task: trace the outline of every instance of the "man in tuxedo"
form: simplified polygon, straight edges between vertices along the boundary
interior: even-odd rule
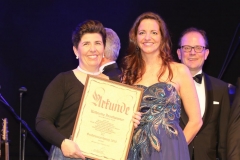
[[[240,77],[238,77],[237,86],[235,95],[230,112],[230,114],[227,137],[227,160],[240,160]]]
[[[228,91],[228,87],[227,83],[215,78],[208,75],[202,71],[203,65],[209,54],[208,43],[205,31],[194,28],[190,28],[185,30],[180,38],[179,43],[179,49],[177,49],[177,54],[182,63],[186,65],[189,69],[195,81],[194,81],[196,88],[199,100],[201,113],[203,124],[201,128],[195,137],[189,145],[189,150],[191,160],[214,160],[218,159],[222,160],[226,160],[226,139],[230,106]],[[188,120],[187,114],[183,107],[180,121],[180,125],[183,130]]]
[[[110,77],[112,77],[112,79],[117,79],[115,80],[120,81],[121,70],[119,69],[117,64],[116,61],[118,57],[120,48],[121,47],[120,40],[118,36],[113,30],[109,28],[105,28],[106,32],[106,44],[104,54],[104,56],[102,60],[100,70],[104,70],[103,71],[102,73]]]

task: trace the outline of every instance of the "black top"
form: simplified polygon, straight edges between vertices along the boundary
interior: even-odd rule
[[[63,140],[70,137],[73,131],[74,126],[82,95],[84,89],[84,85],[78,80],[72,71],[67,71],[69,72],[64,72],[57,75],[47,87],[44,93],[43,97],[36,119],[36,129],[39,134],[47,141],[52,144],[60,148]]]

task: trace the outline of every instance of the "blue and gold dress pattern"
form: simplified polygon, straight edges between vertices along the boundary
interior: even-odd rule
[[[142,88],[144,91],[141,103],[140,110],[143,113],[138,128],[135,129],[130,150],[128,156],[128,160],[189,160],[189,154],[187,144],[182,130],[179,125],[179,121],[181,110],[181,99],[173,85],[163,82],[159,82],[148,87],[141,85],[137,85],[138,88]]]

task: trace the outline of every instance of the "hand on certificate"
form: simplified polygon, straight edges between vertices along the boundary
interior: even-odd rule
[[[141,117],[141,112],[135,112],[133,116],[134,129],[135,128],[137,128],[140,123]]]
[[[63,153],[63,154],[65,157],[74,158],[81,158],[85,160],[85,158],[77,144],[71,140],[67,139],[66,139],[62,142],[61,147],[61,149]]]

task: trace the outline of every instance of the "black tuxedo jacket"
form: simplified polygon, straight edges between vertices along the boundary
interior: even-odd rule
[[[240,160],[240,78],[239,76],[237,83],[237,87],[235,96],[231,109],[230,113],[229,124],[227,140],[227,160]]]
[[[216,160],[217,157],[221,160],[226,160],[226,139],[228,120],[229,116],[230,106],[228,91],[228,87],[227,83],[215,78],[207,75],[204,72],[203,77],[205,81],[205,87],[206,99],[205,112],[203,116],[203,124],[199,131],[195,137],[189,145],[189,151],[191,159],[194,153],[194,160]],[[182,106],[182,111],[180,121],[180,125],[183,130],[188,121],[188,117],[183,107]]]
[[[102,73],[110,77],[112,78],[110,79],[113,79],[119,82],[120,82],[120,76],[122,72],[121,71],[118,67],[117,63],[113,63],[113,64],[108,65],[103,68],[103,72]]]

